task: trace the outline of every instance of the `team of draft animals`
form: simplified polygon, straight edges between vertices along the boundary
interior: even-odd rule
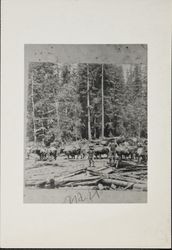
[[[26,157],[29,159],[31,154],[35,154],[40,158],[38,159],[42,161],[51,160],[56,160],[58,156],[65,155],[69,159],[88,159],[89,167],[95,167],[95,159],[102,159],[102,156],[108,158],[108,164],[117,168],[120,161],[124,160],[133,160],[139,163],[147,163],[147,139],[143,138],[126,138],[123,136],[120,137],[103,139],[91,141],[85,140],[81,140],[62,146],[57,145],[56,143],[51,143],[47,148],[45,145],[37,146],[33,146],[27,147]]]

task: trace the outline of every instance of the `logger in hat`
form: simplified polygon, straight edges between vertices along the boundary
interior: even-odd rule
[[[118,161],[117,158],[116,149],[117,145],[116,140],[113,140],[109,145],[109,150],[110,148],[109,155],[109,162],[110,166],[116,166],[117,169],[118,165]]]
[[[91,143],[89,146],[88,157],[89,163],[89,167],[94,167],[94,147]]]

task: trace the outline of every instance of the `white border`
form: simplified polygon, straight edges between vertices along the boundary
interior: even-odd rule
[[[36,0],[2,0],[2,73],[1,118],[2,122],[1,129],[1,238],[1,247],[129,247],[170,247],[170,177],[171,173],[170,166],[170,84],[170,44],[171,20],[170,16],[171,6],[171,0],[107,0]],[[24,103],[24,45],[29,43],[49,44],[53,43],[62,44],[90,44],[94,43],[111,44],[119,44],[123,43],[148,44],[148,99],[149,163],[149,187],[148,204],[92,204],[88,205],[32,204],[23,204],[23,141],[24,129],[23,125]]]

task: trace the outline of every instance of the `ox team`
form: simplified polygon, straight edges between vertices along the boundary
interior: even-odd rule
[[[90,143],[86,140],[82,140],[63,147],[57,147],[53,145],[47,148],[44,146],[36,147],[32,147],[27,149],[27,157],[29,158],[30,154],[34,154],[38,155],[40,160],[52,159],[56,160],[58,156],[62,154],[67,156],[68,159],[79,159],[79,157],[82,159],[88,157],[89,167],[95,167],[95,159],[101,159],[105,155],[108,160],[108,164],[113,167],[118,167],[119,162],[123,159],[127,159],[136,160],[139,162],[147,162],[147,140],[145,139],[139,140],[135,138],[133,139],[126,139],[123,137],[113,139],[109,140],[105,140],[93,141]]]

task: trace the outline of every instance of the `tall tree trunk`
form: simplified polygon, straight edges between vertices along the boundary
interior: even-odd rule
[[[89,78],[89,66],[87,63],[87,101],[88,115],[88,139],[91,140],[91,133],[90,118],[90,93]]]
[[[103,76],[104,78],[103,69],[103,63],[102,66],[102,76],[101,83],[102,97],[102,139],[104,136],[104,87]]]
[[[31,77],[31,95],[32,109],[32,113],[33,127],[33,132],[34,142],[36,142],[36,133],[35,118],[35,110],[34,99],[33,92],[34,94],[33,89],[33,74]]]
[[[59,102],[56,97],[55,104],[56,110],[57,124],[57,130],[59,136],[60,130],[60,125],[59,112]]]
[[[75,138],[76,142],[78,138],[78,131],[77,124],[75,124]],[[77,113],[76,104],[75,107],[75,115],[74,118],[76,122],[77,120]]]
[[[60,131],[60,124],[59,119],[60,121],[59,116],[59,103],[58,96],[55,90],[56,89],[53,89],[54,97],[55,106],[56,116],[57,122],[56,135],[58,138]]]
[[[138,126],[138,137],[141,138],[141,121],[139,119]]]
[[[96,119],[95,117],[94,126],[94,137],[96,140]]]

